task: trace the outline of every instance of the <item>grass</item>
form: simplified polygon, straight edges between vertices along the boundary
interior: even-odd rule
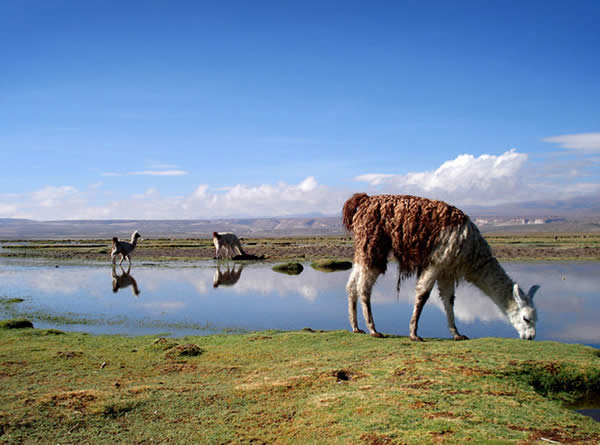
[[[324,332],[258,332],[239,335],[217,335],[171,339],[148,337],[98,336],[31,329],[0,330],[0,443],[303,443],[467,443],[535,443],[542,438],[564,443],[599,443],[600,424],[565,407],[564,403],[580,393],[597,387],[600,358],[596,349],[579,345],[488,338],[459,342],[432,339],[424,343],[413,343],[404,337],[373,338],[344,331]]]
[[[348,270],[352,268],[352,262],[345,260],[325,259],[317,260],[311,263],[311,265],[314,269],[326,272],[332,272],[339,271]]]
[[[273,271],[290,275],[298,275],[302,272],[304,268],[303,268],[302,264],[295,262],[286,263],[278,264],[272,267]]]

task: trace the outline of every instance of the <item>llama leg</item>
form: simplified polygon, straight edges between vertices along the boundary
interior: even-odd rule
[[[384,336],[376,331],[373,319],[370,300],[371,296],[372,288],[375,283],[380,272],[373,268],[369,268],[362,266],[357,285],[363,312],[363,316],[369,330],[371,336],[380,338]]]
[[[241,242],[238,240],[236,244],[236,247],[237,255],[245,255],[245,251],[243,249],[241,245]]]
[[[468,337],[461,335],[458,331],[455,324],[454,310],[455,292],[454,280],[438,280],[438,285],[440,293],[440,297],[444,305],[447,318],[448,328],[450,332],[455,340],[467,340]]]
[[[365,332],[358,328],[357,319],[357,313],[356,308],[358,296],[358,290],[357,285],[361,267],[359,264],[355,264],[352,270],[346,287],[348,294],[348,307],[349,319],[353,333],[363,333]]]
[[[429,272],[424,272],[417,280],[415,305],[410,323],[409,338],[414,341],[423,341],[423,339],[417,335],[418,323],[422,310],[430,295],[435,281],[433,278],[433,274]]]

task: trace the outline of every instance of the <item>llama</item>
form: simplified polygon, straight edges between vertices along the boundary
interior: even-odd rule
[[[245,255],[245,253],[241,246],[240,241],[237,236],[233,233],[228,232],[222,233],[213,232],[213,241],[216,251],[215,255],[218,260],[219,256],[221,250],[225,249],[226,255],[230,256],[241,255]]]
[[[137,246],[137,241],[142,237],[137,230],[132,233],[130,242],[118,240],[117,236],[112,238],[112,244],[111,255],[112,263],[115,264],[116,259],[117,255],[120,255],[120,260],[119,265],[121,265],[124,259],[127,258],[131,266],[131,260],[130,256]]]
[[[537,315],[532,298],[540,286],[534,285],[526,293],[508,276],[492,253],[491,249],[473,222],[460,210],[443,202],[406,195],[388,195],[370,196],[363,193],[354,195],[345,202],[342,213],[344,227],[355,235],[355,263],[347,283],[349,318],[353,332],[362,333],[357,324],[356,304],[360,296],[364,318],[371,335],[375,337],[383,337],[375,328],[370,301],[372,288],[379,274],[385,273],[390,252],[397,261],[399,269],[398,290],[403,279],[416,274],[416,298],[410,325],[410,340],[422,341],[417,332],[420,315],[436,281],[445,310],[449,330],[455,340],[468,339],[459,333],[455,325],[454,313],[455,288],[460,279],[471,282],[489,296],[507,317],[522,339],[535,339]]]

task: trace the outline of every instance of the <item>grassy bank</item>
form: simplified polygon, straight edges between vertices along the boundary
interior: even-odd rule
[[[599,443],[600,424],[565,408],[563,403],[579,391],[600,390],[600,357],[597,350],[579,345],[488,338],[461,342],[434,339],[418,345],[402,337],[375,338],[344,332],[274,332],[167,339],[148,337],[94,336],[46,329],[0,329],[0,442],[5,443],[347,443],[389,444],[394,443],[533,442],[548,439],[564,443]]]

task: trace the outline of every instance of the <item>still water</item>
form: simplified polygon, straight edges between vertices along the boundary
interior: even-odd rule
[[[134,264],[129,273],[118,265],[114,270],[109,263],[84,266],[22,263],[1,259],[0,264],[0,319],[23,317],[33,320],[35,327],[100,333],[137,335],[144,334],[167,333],[175,336],[272,329],[291,330],[310,328],[317,330],[349,329],[345,286],[350,271],[328,273],[314,270],[306,263],[301,275],[291,276],[271,271],[271,264],[238,264],[209,261],[187,265],[170,265]],[[533,283],[542,285],[535,299],[538,310],[537,339],[600,345],[600,263],[504,263],[507,273],[527,290]],[[493,303],[472,286],[460,283],[456,295],[455,312],[459,331],[472,338],[492,336],[517,338],[517,334]],[[380,277],[374,288],[372,300],[375,323],[379,332],[406,336],[414,298],[414,279],[405,281],[398,295],[396,291],[396,274],[392,264],[386,275]],[[443,307],[435,291],[422,313],[419,329],[420,336],[449,338]],[[21,303],[5,303],[10,298],[23,298]],[[359,325],[364,326],[361,312],[359,307]]]

